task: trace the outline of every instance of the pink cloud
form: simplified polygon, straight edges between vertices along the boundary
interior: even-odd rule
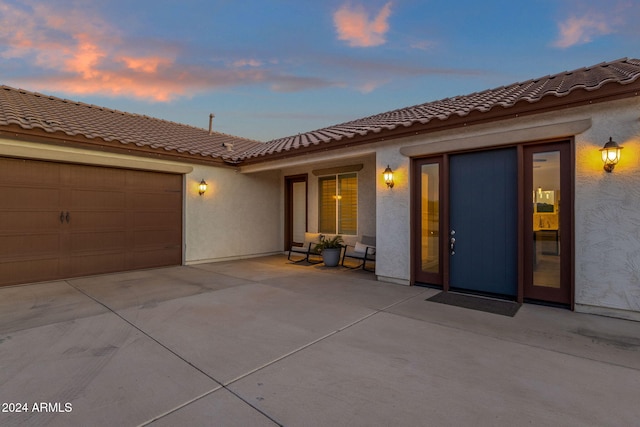
[[[72,95],[83,95],[122,96],[158,102],[166,102],[213,88],[243,84],[254,84],[274,81],[292,90],[316,87],[319,83],[308,78],[279,76],[260,69],[262,62],[256,59],[241,60],[229,68],[221,68],[183,65],[177,62],[176,53],[167,47],[145,46],[143,56],[130,40],[126,40],[121,31],[98,16],[79,10],[63,10],[39,3],[32,6],[12,6],[0,1],[0,58],[19,59],[40,72],[38,77],[21,77],[12,80],[27,85],[30,90],[63,92]]]
[[[283,74],[268,67],[276,65],[278,61],[274,60],[267,63],[255,58],[232,60],[220,59],[218,64],[206,66],[180,63],[178,52],[169,45],[152,43],[141,46],[135,40],[127,39],[121,30],[87,9],[62,8],[26,0],[19,7],[0,0],[0,57],[23,64],[30,69],[29,73],[11,79],[12,83],[32,90],[46,92],[60,92],[71,97],[75,95],[94,95],[135,98],[155,102],[168,102],[181,97],[189,97],[201,92],[223,87],[257,84],[269,84],[272,90],[291,92],[331,86],[336,83],[320,78]]]
[[[246,67],[259,67],[263,65],[262,61],[255,59],[241,59],[233,62],[232,66],[235,67],[239,68]]]
[[[159,66],[168,66],[172,64],[172,60],[168,58],[164,57],[134,57],[124,56],[120,58],[122,62],[124,62],[127,68],[139,72],[150,74],[157,73]]]
[[[362,5],[353,6],[346,4],[339,8],[334,14],[334,22],[339,40],[347,41],[350,46],[357,47],[369,47],[381,45],[386,42],[385,35],[389,29],[388,19],[391,13],[391,2],[385,4],[375,17],[371,18]]]
[[[188,92],[188,84],[162,76],[158,72],[160,66],[171,67],[174,63],[174,57],[168,52],[158,52],[145,56],[137,55],[122,41],[119,30],[97,17],[78,10],[68,10],[61,12],[44,4],[36,4],[29,10],[3,4],[1,11],[3,16],[0,37],[6,46],[0,55],[7,58],[21,58],[47,71],[48,77],[35,80],[35,89],[39,90],[50,82],[55,82],[57,90],[73,94],[98,94],[110,96],[126,96],[164,102]]]
[[[575,45],[589,43],[596,37],[614,32],[610,26],[611,20],[603,16],[592,14],[588,14],[583,16],[571,16],[564,21],[559,23],[559,36],[553,45],[560,48],[567,48]]]
[[[90,79],[99,77],[101,73],[98,66],[102,58],[106,57],[107,53],[101,47],[91,40],[91,36],[86,34],[78,34],[74,37],[77,43],[75,48],[64,62],[66,71],[77,73],[85,79]]]

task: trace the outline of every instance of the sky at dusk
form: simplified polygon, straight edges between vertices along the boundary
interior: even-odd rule
[[[309,131],[398,108],[496,87],[624,57],[640,58],[640,0],[464,0],[452,1],[430,0],[313,0],[262,1],[250,0],[45,0],[0,1],[0,84],[120,110],[207,128],[210,113],[215,113],[214,130],[230,134],[265,141]]]

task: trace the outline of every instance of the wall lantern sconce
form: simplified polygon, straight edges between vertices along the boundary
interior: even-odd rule
[[[203,178],[200,183],[198,189],[199,187],[199,195],[201,196],[206,192],[207,188],[207,184]]]
[[[604,163],[604,171],[611,173],[615,166],[619,161],[620,159],[620,152],[623,147],[618,145],[617,142],[613,141],[611,137],[610,137],[609,141],[605,144],[603,148],[599,150],[601,153],[602,159]]]
[[[394,184],[393,177],[393,172],[389,166],[389,164],[384,171],[383,173],[385,184],[386,184],[388,188],[393,188]]]

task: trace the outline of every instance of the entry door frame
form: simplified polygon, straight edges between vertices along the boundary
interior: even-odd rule
[[[293,241],[293,225],[294,205],[293,200],[294,196],[293,185],[295,183],[305,183],[305,230],[308,230],[308,194],[309,190],[308,185],[308,174],[300,174],[298,175],[284,176],[285,197],[284,216],[284,249],[288,250],[294,242]]]
[[[516,144],[506,145],[489,146],[474,150],[465,150],[443,153],[435,153],[425,156],[411,158],[411,170],[413,187],[411,205],[411,260],[410,283],[414,285],[418,283],[439,288],[446,292],[450,290],[450,274],[449,243],[448,235],[450,228],[450,206],[449,161],[451,155],[477,151],[485,151],[504,148],[515,147],[517,159],[517,253],[517,290],[516,301],[520,303],[524,302],[525,267],[528,262],[525,251],[526,237],[525,205],[530,199],[530,195],[525,187],[525,150],[530,146],[546,148],[553,150],[554,145],[566,143],[569,148],[569,155],[562,165],[565,173],[569,174],[571,195],[568,202],[569,206],[569,228],[571,235],[569,239],[570,249],[569,263],[570,309],[574,310],[575,298],[574,227],[575,161],[575,145],[574,136],[547,140],[531,141]],[[420,166],[425,163],[436,163],[440,163],[441,191],[440,198],[442,219],[440,223],[441,243],[441,270],[434,282],[421,282],[417,279],[416,274],[419,263],[419,252],[417,248],[420,243],[418,221],[420,205],[420,193],[419,180]]]
[[[575,253],[574,242],[575,210],[574,212],[575,188],[574,172],[575,164],[574,145],[572,139],[564,139],[549,143],[529,144],[524,146],[523,165],[523,192],[528,195],[531,190],[533,181],[533,171],[531,160],[534,154],[555,151],[560,152],[560,186],[562,201],[559,224],[562,236],[559,243],[561,260],[561,288],[548,288],[533,286],[533,265],[534,251],[531,243],[533,239],[533,203],[522,204],[526,207],[523,216],[524,223],[522,228],[524,245],[522,290],[523,298],[570,306],[572,311],[574,307]],[[568,284],[568,288],[562,284]]]

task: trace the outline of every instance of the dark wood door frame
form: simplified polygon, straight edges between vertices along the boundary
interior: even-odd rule
[[[533,154],[554,151],[560,152],[560,186],[562,205],[560,209],[559,228],[561,235],[559,249],[561,258],[560,277],[561,288],[545,288],[533,285],[533,271],[534,247],[529,243],[533,241],[533,203],[522,204],[525,208],[523,216],[524,223],[522,228],[524,245],[523,268],[522,293],[524,298],[566,305],[574,310],[574,178],[574,156],[573,149],[574,145],[571,140],[563,140],[555,143],[533,144],[524,146],[523,193],[528,194],[533,187],[533,172],[531,162]]]
[[[308,224],[308,174],[299,174],[297,175],[285,176],[285,180],[284,184],[285,188],[284,225],[284,250],[288,250],[293,242],[293,184],[303,182],[305,183],[305,201],[307,202],[307,206],[305,206],[305,230],[307,230]]]
[[[527,204],[531,197],[527,188],[529,181],[525,182],[525,159],[528,147],[543,147],[543,151],[554,150],[554,146],[565,144],[569,153],[563,161],[562,174],[569,174],[563,178],[565,183],[570,186],[571,196],[565,202],[565,208],[569,211],[566,217],[568,222],[565,227],[571,235],[566,238],[569,251],[567,271],[563,278],[569,285],[570,300],[569,304],[572,311],[574,307],[575,281],[574,263],[574,201],[575,151],[573,138],[563,138],[546,141],[537,141],[511,145],[517,149],[517,208],[518,212],[517,237],[518,244],[517,287],[516,301],[522,303],[525,298],[525,283],[527,256],[525,249],[528,239],[526,214],[531,210],[527,208]],[[411,193],[412,197],[411,222],[411,267],[410,280],[411,284],[417,284],[416,272],[419,261],[417,247],[420,243],[417,234],[419,228],[420,190],[419,185],[420,165],[426,162],[440,162],[441,188],[440,200],[442,204],[441,211],[441,234],[446,234],[450,228],[449,219],[450,214],[449,205],[449,155],[467,152],[465,151],[435,154],[423,157],[412,158],[411,167],[413,189]],[[441,263],[441,280],[434,283],[426,283],[440,287],[445,291],[450,291],[449,275],[450,265],[449,256],[442,256]],[[448,251],[448,239],[441,239],[442,248],[441,252],[446,255]],[[481,151],[510,147],[508,146],[496,146],[494,147],[483,147]]]
[[[411,210],[410,221],[412,233],[412,237],[410,240],[410,250],[412,255],[410,258],[410,283],[416,283],[416,281],[427,283],[437,286],[443,286],[443,271],[448,271],[448,258],[442,249],[444,247],[443,240],[447,238],[442,233],[442,229],[448,229],[448,219],[445,214],[447,210],[448,199],[443,199],[443,195],[448,194],[445,190],[445,182],[444,176],[448,177],[448,173],[444,173],[443,169],[445,166],[445,156],[436,156],[434,157],[413,159],[411,163],[412,185],[411,194],[412,200],[417,206]],[[417,272],[417,266],[421,264],[421,239],[417,230],[421,230],[421,190],[422,184],[421,166],[431,164],[437,164],[439,168],[439,197],[440,195],[439,212],[440,227],[439,234],[439,257],[440,273],[431,273]]]

